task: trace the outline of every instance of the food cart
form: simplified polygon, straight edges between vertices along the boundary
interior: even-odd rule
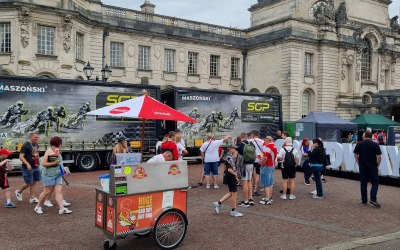
[[[153,233],[156,244],[163,249],[171,249],[177,247],[185,237],[188,223],[186,215],[187,209],[188,171],[186,161],[172,161],[163,163],[151,164],[143,163],[136,157],[129,158],[129,154],[125,154],[122,159],[117,159],[117,165],[111,165],[109,173],[109,180],[102,189],[96,189],[96,212],[95,223],[108,237],[103,245],[105,249],[116,249],[116,240],[134,234],[140,237]],[[146,95],[141,96],[89,112],[88,115],[117,117],[136,118],[142,119],[141,148],[143,153],[143,141],[145,121],[150,119],[195,122],[195,120],[180,112]]]
[[[129,235],[135,235],[139,237],[145,236],[153,232],[154,240],[158,247],[165,249],[172,249],[178,246],[182,242],[185,237],[188,223],[186,214],[187,210],[188,170],[186,161],[172,161],[163,163],[142,163],[135,165],[114,165],[110,167],[108,187],[105,187],[96,189],[96,208],[95,225],[104,232],[107,237],[104,243],[104,249],[116,249],[116,239],[123,238]]]

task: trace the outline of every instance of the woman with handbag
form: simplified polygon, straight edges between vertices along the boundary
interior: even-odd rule
[[[56,200],[59,207],[59,214],[69,214],[73,212],[67,208],[63,204],[62,181],[62,172],[65,171],[62,163],[62,159],[59,151],[62,145],[62,139],[57,136],[53,136],[50,141],[50,147],[46,150],[45,154],[41,159],[40,164],[42,171],[42,180],[44,188],[43,192],[40,194],[38,203],[34,210],[37,214],[43,214],[42,207],[44,203],[46,197],[49,197],[54,190]]]

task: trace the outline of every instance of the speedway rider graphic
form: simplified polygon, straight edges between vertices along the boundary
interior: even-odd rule
[[[72,115],[67,116],[65,120],[61,123],[61,127],[70,129],[74,129],[79,128],[83,130],[84,125],[84,121],[86,118],[86,113],[90,112],[91,110],[90,102],[87,102],[78,108],[78,112]]]
[[[18,101],[17,103],[10,106],[8,108],[6,112],[0,119],[0,124],[2,128],[6,128],[14,126],[16,123],[21,122],[21,117],[22,115],[26,115],[28,112],[28,110],[24,110],[22,109],[23,105],[24,105],[22,101]]]
[[[224,128],[229,129],[233,129],[234,127],[234,123],[235,125],[236,118],[239,118],[239,114],[238,113],[237,108],[234,108],[234,109],[231,113],[228,119],[229,120],[226,120],[224,124]]]

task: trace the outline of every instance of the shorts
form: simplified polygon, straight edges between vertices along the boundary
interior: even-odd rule
[[[286,180],[287,179],[294,179],[296,175],[296,167],[288,167],[290,168],[285,167],[287,168],[282,168],[281,171],[282,175],[282,179]]]
[[[255,162],[256,163],[253,163],[256,174],[260,175],[260,164]]]
[[[242,181],[250,181],[252,180],[253,168],[253,164],[245,164],[245,170],[241,178]]]
[[[4,173],[5,174],[0,174],[0,186],[2,189],[6,189],[9,188],[9,183],[7,177],[8,176]]]
[[[51,187],[57,185],[62,185],[62,176],[60,175],[58,175],[54,177],[48,177],[44,175],[42,175],[42,182],[44,187]]]
[[[226,183],[228,186],[229,193],[230,192],[237,192],[237,182],[235,177],[226,177],[227,179],[226,178]],[[226,173],[229,175],[232,175],[228,173]]]
[[[212,172],[214,176],[218,176],[218,171],[219,161],[217,162],[205,162],[204,165],[204,174],[205,176],[209,176],[211,172]]]
[[[273,186],[274,182],[274,167],[272,166],[270,167],[261,167],[260,172],[260,187],[269,187]]]
[[[27,184],[33,184],[31,183],[37,182],[41,180],[41,172],[39,168],[32,168],[31,172],[30,170],[29,172],[28,169],[24,167],[21,167],[21,171],[24,178],[24,182]]]

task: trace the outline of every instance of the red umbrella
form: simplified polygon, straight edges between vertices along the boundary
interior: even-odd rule
[[[145,94],[145,95],[131,99],[115,104],[98,109],[87,113],[88,115],[105,116],[118,117],[135,118],[139,118],[143,120],[142,125],[141,146],[141,150],[143,154],[144,132],[144,128],[145,120],[153,119],[154,120],[168,120],[190,122],[196,122],[196,120],[168,106],[149,96]]]

